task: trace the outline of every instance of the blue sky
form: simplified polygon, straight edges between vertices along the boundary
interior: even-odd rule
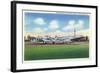
[[[76,29],[77,31],[82,30],[89,29],[89,16],[87,15],[74,15],[70,14],[72,15],[66,14],[58,14],[44,13],[35,13],[25,12],[24,15],[25,18],[24,19],[25,23],[24,21],[25,25],[24,23],[25,32],[40,33],[45,33],[54,32],[58,31],[56,32],[66,32],[73,31],[73,29]]]

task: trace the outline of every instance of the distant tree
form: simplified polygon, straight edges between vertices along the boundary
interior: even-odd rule
[[[86,37],[86,41],[88,41],[89,40],[87,35]]]
[[[28,40],[32,41],[31,40],[31,36],[29,35],[27,36]]]
[[[26,37],[24,35],[24,40],[26,40]]]

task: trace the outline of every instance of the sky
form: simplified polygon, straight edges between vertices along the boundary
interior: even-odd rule
[[[82,15],[68,14],[61,14],[63,13],[58,14],[44,13],[35,13],[31,12],[33,13],[29,12],[25,12],[24,15],[24,30],[25,32],[38,33],[36,34],[40,33],[44,33],[57,32],[71,32],[75,29],[77,31],[88,29],[89,29],[89,16],[87,15]]]

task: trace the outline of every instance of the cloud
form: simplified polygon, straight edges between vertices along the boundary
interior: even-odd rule
[[[58,30],[56,30],[55,33],[62,33],[62,31]]]
[[[52,20],[50,23],[49,28],[53,30],[58,29],[59,28],[58,21],[56,20]]]
[[[84,29],[86,30],[81,30],[77,31],[77,35],[79,35],[88,36],[88,38],[90,33],[88,32],[91,30],[87,29]]]
[[[78,22],[75,26],[74,25],[75,29],[80,30],[84,28],[84,21],[82,20],[78,20]]]
[[[49,30],[47,29],[49,28],[44,28],[45,31]]]
[[[68,23],[62,30],[66,31],[69,30],[73,30],[74,28],[75,20],[70,20]]]
[[[83,20],[79,20],[78,23],[80,24],[84,24],[84,21]]]
[[[37,19],[33,20],[34,23],[38,25],[42,25],[46,24],[43,18],[35,18]]]
[[[39,34],[40,33],[45,33],[45,30],[38,27],[39,28],[34,28],[33,31],[33,33]]]
[[[61,29],[65,31],[69,30],[73,30],[74,28],[74,26],[72,25],[68,25],[64,27]]]
[[[83,29],[84,27],[84,21],[82,20],[78,20],[77,24],[75,21],[76,20],[70,20],[68,23],[62,30],[67,31],[73,31],[74,29],[79,30]]]
[[[67,23],[71,25],[75,24],[75,20],[71,20]]]

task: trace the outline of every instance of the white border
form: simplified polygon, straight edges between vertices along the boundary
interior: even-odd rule
[[[95,49],[96,44],[95,43],[95,38],[97,37],[93,36],[97,33],[95,33],[96,31],[95,27],[96,29],[95,22],[96,24],[95,18],[96,20],[95,15],[95,9],[90,8],[86,8],[70,7],[65,6],[67,7],[65,7],[61,6],[63,7],[55,6],[51,6],[39,5],[35,5],[21,4],[17,4],[17,13],[16,11],[17,15],[16,13],[17,17],[17,22],[16,20],[17,24],[16,23],[17,27],[17,42],[16,40],[17,46],[16,50],[17,56],[16,55],[17,65],[17,70],[28,69],[32,69],[45,68],[60,67],[65,67],[78,66],[93,65],[95,65],[95,58],[96,60],[95,55],[96,49],[95,51],[96,47]],[[35,10],[37,11],[41,9],[41,10],[52,11],[64,11],[68,12],[66,11],[75,12],[81,12],[92,13],[88,16],[90,16],[90,33],[91,31],[90,36],[91,36],[90,39],[90,52],[89,56],[90,55],[89,59],[84,58],[82,59],[69,59],[65,60],[67,59],[53,60],[44,60],[34,61],[31,63],[22,63],[22,41],[23,43],[22,38],[23,40],[22,36],[23,38],[22,33],[23,33],[22,30],[22,26],[23,28],[22,23],[22,10],[24,9]]]

